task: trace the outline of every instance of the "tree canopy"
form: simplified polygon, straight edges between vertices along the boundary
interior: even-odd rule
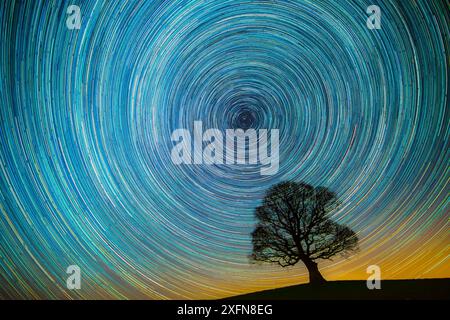
[[[335,193],[324,187],[314,187],[306,183],[282,182],[270,188],[265,195],[262,205],[255,209],[255,215],[258,222],[255,229],[252,233],[253,252],[250,258],[254,261],[276,263],[283,267],[290,266],[302,261],[309,271],[311,284],[325,281],[318,269],[316,261],[320,259],[330,259],[337,255],[346,255],[357,249],[358,239],[355,233],[348,227],[337,223],[330,219],[330,212],[336,209],[340,204]]]

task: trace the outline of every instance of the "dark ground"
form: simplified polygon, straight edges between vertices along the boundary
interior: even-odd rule
[[[373,300],[417,300],[450,300],[450,279],[420,279],[416,280],[381,280],[381,290],[374,289],[370,290],[366,287],[366,280],[343,281],[330,281],[323,285],[317,286],[312,286],[308,284],[297,285],[247,294],[226,298],[229,300],[325,300]]]

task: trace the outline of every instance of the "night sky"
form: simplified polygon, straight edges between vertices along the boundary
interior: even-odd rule
[[[251,235],[256,222],[253,213],[269,187],[284,180],[304,181],[315,186],[326,186],[337,193],[342,204],[332,215],[335,221],[350,226],[360,237],[360,251],[348,258],[318,263],[327,280],[367,279],[366,267],[376,263],[381,269],[383,279],[450,277],[449,252],[450,109],[449,104],[449,4],[446,0],[400,1],[233,1],[21,1],[3,0],[0,5],[0,298],[54,299],[123,298],[177,299],[214,298],[307,282],[307,270],[300,264],[285,270],[277,265],[250,265]],[[275,175],[260,175],[260,165],[175,165],[171,160],[171,132],[182,127],[191,130],[197,119],[206,128],[216,128],[224,132],[229,128],[280,129],[280,169]],[[81,290],[66,289],[67,266],[79,265],[82,277]],[[79,5],[82,16],[80,30],[66,28],[67,8],[70,4]],[[368,29],[366,8],[373,3],[381,8],[381,29]]]

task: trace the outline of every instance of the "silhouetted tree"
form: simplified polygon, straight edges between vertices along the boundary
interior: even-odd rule
[[[250,258],[254,261],[277,263],[283,267],[295,265],[299,261],[303,261],[309,272],[309,279],[311,284],[326,282],[319,271],[316,261],[320,259],[329,259],[338,254],[344,255],[357,249],[358,238],[354,232],[349,228],[330,220],[329,213],[339,205],[336,195],[325,187],[313,187],[305,183],[283,182],[272,187],[267,191],[262,205],[255,209],[255,214],[258,221],[255,229],[252,233],[253,252]]]

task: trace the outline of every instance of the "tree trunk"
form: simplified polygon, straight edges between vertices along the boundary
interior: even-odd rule
[[[307,268],[309,273],[309,283],[312,284],[322,284],[326,282],[326,281],[321,274],[318,268],[317,263],[311,260],[305,260],[307,261],[303,261]]]

